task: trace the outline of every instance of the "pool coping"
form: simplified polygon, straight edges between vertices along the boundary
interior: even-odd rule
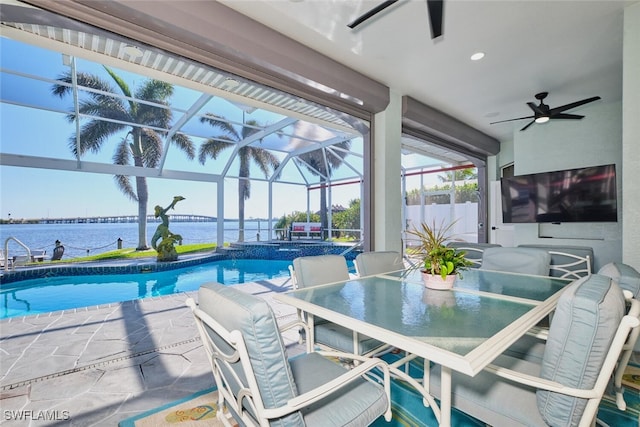
[[[334,254],[342,254],[348,259],[353,259],[358,252],[352,250],[358,247],[348,243],[320,242],[302,240],[295,241],[274,241],[233,243],[229,247],[219,248],[214,252],[179,255],[179,260],[170,262],[159,262],[153,257],[123,260],[99,261],[50,265],[31,265],[14,270],[0,272],[0,286],[31,279],[42,279],[61,276],[124,274],[148,273],[166,271],[216,261],[230,259],[240,259],[292,260],[296,257],[313,255]]]
[[[37,279],[61,276],[95,275],[147,273],[165,271],[221,260],[228,259],[228,255],[218,253],[202,255],[187,257],[170,262],[158,262],[152,258],[146,258],[134,260],[91,262],[59,265],[35,266],[30,266],[16,270],[5,272],[0,276],[0,286],[16,282],[32,279]]]

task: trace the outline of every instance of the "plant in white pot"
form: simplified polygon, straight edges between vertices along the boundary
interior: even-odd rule
[[[425,286],[432,289],[451,289],[456,277],[464,270],[473,264],[473,263],[465,258],[467,252],[446,246],[447,242],[452,239],[451,231],[455,222],[445,225],[443,221],[440,227],[436,227],[435,221],[430,225],[422,223],[419,229],[410,230],[409,233],[417,237],[419,242],[417,249],[422,258],[421,269]]]

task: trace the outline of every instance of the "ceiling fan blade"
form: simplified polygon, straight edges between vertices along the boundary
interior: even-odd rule
[[[428,16],[429,14],[431,33],[431,38],[434,39],[441,36],[443,33],[443,0],[427,0]]]
[[[597,100],[602,99],[598,96],[597,96],[595,97],[594,97],[575,102],[554,108],[549,111],[549,114],[554,115],[565,111]]]
[[[492,122],[489,124],[494,124],[508,122],[519,120],[534,118],[534,116],[526,116],[524,117],[516,118],[505,120],[500,121]]]
[[[525,130],[529,127],[534,123],[535,123],[535,120],[533,120],[530,122],[519,131],[523,131]]]
[[[570,114],[562,113],[558,113],[560,114],[556,114],[550,117],[550,119],[581,119],[585,117],[586,116],[580,115]]]
[[[349,28],[354,29],[354,28],[383,10],[397,2],[399,0],[387,0],[362,15],[347,25]]]
[[[545,114],[539,106],[531,102],[527,102],[527,105],[533,110],[535,114],[539,115],[543,115]]]

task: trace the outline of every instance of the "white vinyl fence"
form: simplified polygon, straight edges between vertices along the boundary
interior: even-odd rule
[[[413,205],[405,206],[406,230],[419,229],[422,222],[431,225],[435,222],[436,228],[443,224],[446,226],[451,222],[457,219],[452,231],[455,239],[471,242],[477,242],[478,228],[478,203],[467,202],[466,203],[448,204]],[[406,232],[406,246],[412,246],[412,241],[415,238],[410,234]]]

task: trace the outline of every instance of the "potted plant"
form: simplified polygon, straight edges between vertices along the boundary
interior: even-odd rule
[[[473,264],[473,263],[465,258],[466,252],[445,246],[447,242],[452,239],[451,231],[455,223],[455,221],[445,225],[444,220],[438,228],[433,220],[431,225],[422,223],[419,229],[410,230],[409,233],[417,237],[419,242],[417,250],[422,255],[421,270],[425,286],[432,289],[451,289],[456,277],[464,270]]]

